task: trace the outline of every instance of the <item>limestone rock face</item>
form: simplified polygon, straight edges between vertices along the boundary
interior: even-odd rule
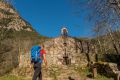
[[[14,7],[9,4],[3,1],[0,1],[0,28],[15,29],[13,30],[19,31],[23,30],[28,31],[34,31],[31,27],[31,25],[21,18],[17,12],[14,8],[12,8]]]

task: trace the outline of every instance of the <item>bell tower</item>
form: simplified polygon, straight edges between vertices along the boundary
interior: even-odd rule
[[[68,46],[67,42],[68,34],[68,29],[65,27],[64,26],[61,30],[61,34],[63,39],[64,50],[63,59],[63,64],[67,65],[71,64],[71,58],[70,60],[69,55],[67,49],[67,44]]]

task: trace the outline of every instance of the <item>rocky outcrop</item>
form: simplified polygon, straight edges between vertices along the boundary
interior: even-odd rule
[[[14,7],[9,4],[5,2],[1,1],[0,2],[0,28],[15,29],[13,30],[19,31],[23,30],[28,31],[34,31],[29,23],[22,19],[17,12],[14,8],[12,8]]]

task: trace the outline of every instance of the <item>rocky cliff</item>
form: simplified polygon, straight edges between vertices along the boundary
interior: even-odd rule
[[[9,4],[3,1],[0,1],[0,28],[15,29],[13,30],[19,31],[23,30],[28,31],[34,31],[29,23],[22,19],[15,9],[13,8],[14,7]]]

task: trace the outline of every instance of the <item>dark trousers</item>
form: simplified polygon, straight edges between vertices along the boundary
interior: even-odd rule
[[[33,79],[31,80],[37,80],[37,78],[40,78],[38,80],[42,80],[42,76],[41,67],[41,63],[34,63],[34,72]]]

